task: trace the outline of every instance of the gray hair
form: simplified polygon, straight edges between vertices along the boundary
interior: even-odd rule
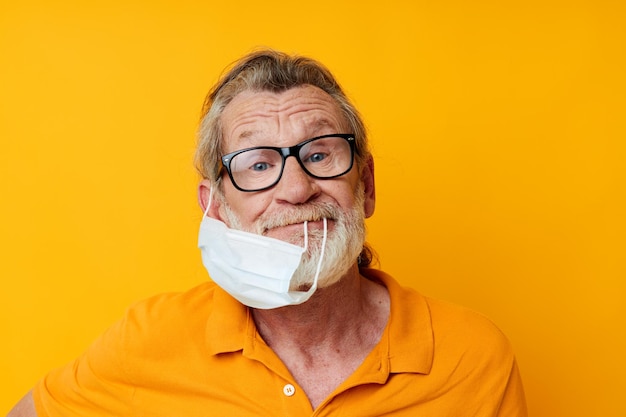
[[[329,70],[320,63],[307,57],[292,55],[272,50],[261,50],[249,54],[234,63],[207,95],[203,105],[200,126],[198,132],[198,144],[195,156],[196,168],[202,177],[216,184],[220,178],[221,166],[220,158],[223,151],[223,133],[220,120],[223,110],[235,96],[244,91],[267,91],[279,93],[299,86],[310,85],[320,88],[332,97],[337,104],[351,130],[356,140],[356,165],[360,168],[370,155],[365,126],[359,114]]]

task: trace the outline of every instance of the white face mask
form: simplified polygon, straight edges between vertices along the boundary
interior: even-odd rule
[[[307,221],[304,225],[305,246],[301,247],[278,239],[234,229],[230,229],[225,223],[207,216],[211,202],[212,192],[200,226],[198,245],[201,251],[203,263],[214,282],[236,299],[247,306],[260,309],[270,309],[303,303],[311,297],[316,289],[326,242],[327,230],[327,221],[324,217],[324,232],[321,253],[313,283],[308,291],[290,291],[291,278],[300,264],[302,254],[307,251],[308,241]]]

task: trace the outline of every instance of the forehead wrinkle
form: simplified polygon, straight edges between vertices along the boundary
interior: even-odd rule
[[[299,117],[307,134],[314,134],[320,130],[328,127],[332,130],[341,129],[344,124],[343,119],[338,110],[329,108],[327,103],[322,102],[320,106],[312,109],[308,104],[303,104],[291,109],[291,111],[283,116],[286,122]]]
[[[223,114],[227,120],[228,132],[224,131],[228,148],[246,146],[262,145],[264,140],[280,138],[285,127],[302,140],[328,133],[337,133],[345,127],[347,123],[337,103],[323,91],[311,86],[297,88],[280,93],[256,92],[249,91],[241,93],[228,104]]]
[[[254,141],[255,137],[259,137],[263,138],[267,128],[261,128],[259,125],[259,121],[267,121],[267,118],[276,115],[277,111],[260,108],[256,108],[256,106],[247,106],[253,109],[253,113],[247,113],[243,111],[235,115],[230,115],[229,132],[224,132],[226,137],[230,138],[229,142],[236,141]],[[231,136],[231,132],[236,132],[235,134]]]

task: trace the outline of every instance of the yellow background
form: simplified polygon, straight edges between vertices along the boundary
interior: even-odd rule
[[[0,415],[5,411],[48,370],[76,356],[132,302],[162,291],[186,289],[206,279],[195,242],[201,214],[196,204],[196,175],[192,166],[195,127],[203,97],[225,65],[259,45],[318,57],[335,73],[362,112],[370,130],[376,161],[378,211],[368,223],[369,239],[381,256],[382,268],[426,294],[465,305],[487,314],[507,333],[516,348],[532,416],[626,416],[625,213],[625,6],[619,0],[517,1],[253,1],[2,1],[0,8],[0,270]]]

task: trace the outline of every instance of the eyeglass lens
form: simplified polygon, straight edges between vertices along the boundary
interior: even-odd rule
[[[231,177],[238,187],[245,190],[257,190],[269,187],[278,181],[282,173],[285,160],[279,149],[259,147],[242,152],[234,156],[230,162],[230,169]],[[345,174],[352,166],[352,152],[350,144],[346,138],[331,136],[312,140],[303,144],[299,149],[297,156],[299,164],[309,175],[319,178],[329,178]]]

